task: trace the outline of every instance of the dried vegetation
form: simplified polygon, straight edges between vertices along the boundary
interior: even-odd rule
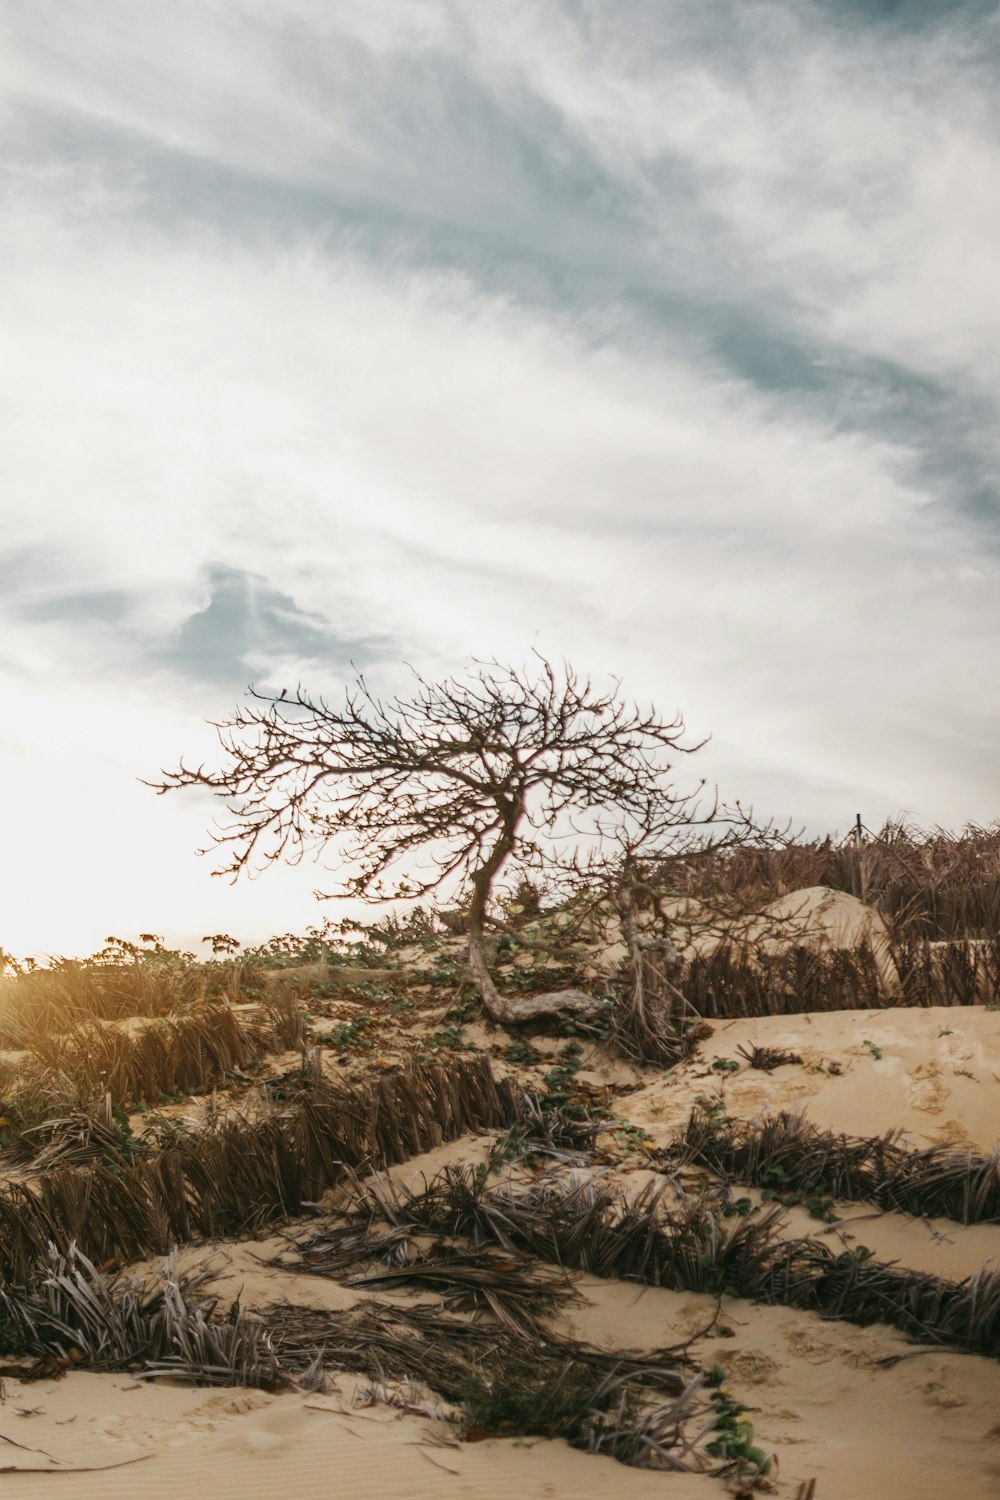
[[[563,1438],[576,1446],[637,1466],[722,1471],[730,1465],[714,1463],[704,1448],[704,1439],[715,1430],[716,1414],[704,1399],[702,1374],[686,1371],[683,1359],[669,1351],[613,1353],[547,1333],[543,1342],[508,1325],[471,1322],[425,1307],[408,1309],[371,1301],[345,1313],[283,1307],[272,1309],[267,1319],[280,1359],[296,1369],[355,1370],[383,1384],[388,1380],[418,1381],[458,1408],[467,1437],[538,1435]]]
[[[699,1110],[690,1117],[678,1145],[664,1154],[673,1165],[681,1155],[740,1183],[829,1196],[836,1199],[869,1202],[881,1208],[919,1216],[951,1218],[965,1225],[1000,1221],[1000,1147],[987,1157],[945,1142],[918,1150],[906,1148],[897,1132],[880,1137],[857,1137],[821,1130],[803,1116],[782,1111],[758,1121],[719,1119]]]
[[[30,1183],[10,1183],[0,1190],[0,1277],[24,1283],[45,1259],[50,1243],[65,1253],[74,1244],[96,1264],[134,1260],[198,1238],[253,1232],[276,1219],[303,1212],[349,1171],[396,1163],[470,1130],[502,1128],[517,1119],[520,1097],[512,1085],[495,1080],[488,1058],[479,1056],[449,1066],[419,1065],[385,1076],[365,1089],[336,1089],[318,1082],[305,1083],[300,1100],[255,1119],[233,1116],[200,1132],[178,1130],[133,1162],[106,1161],[84,1168],[67,1166],[39,1175]]]
[[[1000,1273],[987,1270],[958,1283],[879,1261],[861,1247],[841,1252],[823,1238],[789,1238],[780,1206],[744,1211],[732,1202],[731,1180],[977,1224],[1000,1220],[1000,1152],[984,1157],[950,1144],[912,1151],[895,1134],[870,1140],[822,1131],[790,1113],[748,1123],[698,1112],[658,1161],[664,1175],[635,1194],[595,1172],[597,1135],[614,1129],[607,1106],[576,1086],[580,1044],[571,1039],[529,1095],[464,1041],[463,975],[453,933],[426,917],[340,944],[312,934],[309,978],[265,976],[307,953],[289,935],[242,961],[197,965],[187,956],[113,946],[90,962],[24,972],[1,987],[0,1041],[20,1054],[4,1066],[2,1142],[18,1169],[0,1189],[0,1349],[16,1362],[0,1373],[53,1373],[76,1364],[219,1384],[274,1386],[287,1378],[320,1390],[331,1370],[423,1384],[457,1409],[466,1435],[543,1433],[635,1465],[738,1473],[751,1488],[769,1466],[736,1402],[691,1366],[687,1344],[654,1352],[600,1350],[554,1333],[551,1320],[575,1295],[574,1272],[691,1292],[750,1298],[862,1324],[886,1323],[924,1343],[1000,1357]],[[876,905],[888,924],[899,988],[890,994],[872,951],[743,953],[728,947],[678,963],[666,929],[636,928],[630,967],[590,974],[570,901],[547,925],[542,903],[504,931],[509,983],[522,992],[558,981],[595,986],[605,1007],[598,1018],[548,1023],[599,1040],[637,1064],[673,1065],[690,1049],[701,1019],[880,1006],[996,1003],[1000,997],[1000,829],[970,829],[958,837],[890,827],[866,845],[743,846],[642,871],[652,891],[744,915],[787,891],[824,884]],[[362,1299],[346,1313],[282,1306],[257,1317],[215,1305],[206,1267],[137,1283],[118,1268],[193,1240],[252,1234],[297,1215],[313,1222],[273,1264],[346,1282]],[[498,1133],[483,1165],[449,1167],[416,1190],[401,1187],[381,1171],[472,1130]],[[392,1065],[374,1051],[378,1027],[392,1021],[405,1036],[421,996],[439,1009],[423,1060]],[[148,1116],[139,1136],[124,1111],[208,1089],[227,1091],[203,1126]],[[323,1075],[319,1047],[326,1041],[341,1062],[368,1069],[366,1080],[334,1086]],[[338,1006],[329,1036],[307,1029],[302,990]],[[676,1169],[696,1163],[723,1180],[686,1199]],[[798,1062],[795,1054],[759,1045],[740,1052],[763,1072]],[[302,1063],[279,1074],[260,1067],[266,1054],[299,1050]],[[533,1069],[542,1059],[521,1039],[506,1054]],[[319,1199],[334,1187],[339,1207],[316,1226]],[[423,1294],[423,1303],[376,1300],[387,1292]],[[418,946],[419,968],[399,956]],[[608,924],[604,895],[592,906]],[[234,1009],[250,992],[257,1008]]]
[[[211,1267],[200,1267],[181,1275],[172,1263],[164,1276],[138,1282],[103,1274],[75,1247],[63,1255],[51,1247],[43,1273],[29,1286],[0,1288],[0,1325],[3,1347],[26,1362],[21,1373],[41,1375],[79,1364],[98,1371],[130,1369],[149,1377],[168,1375],[202,1385],[274,1387],[279,1377],[271,1336],[259,1320],[250,1319],[236,1306],[224,1320],[213,1318],[218,1304],[203,1293],[212,1276]]]
[[[761,848],[746,842],[723,857],[687,861],[687,868],[668,863],[653,878],[672,899],[688,896],[734,918],[760,910],[777,896],[819,886],[848,893],[876,909],[886,923],[899,985],[887,990],[878,962],[867,947],[823,953],[790,945],[783,951],[752,953],[722,944],[713,952],[688,958],[675,981],[690,1007],[708,1019],[856,1009],[889,1005],[922,1006],[990,1004],[1000,1002],[1000,823],[987,828],[971,826],[958,835],[939,830],[930,833],[891,822],[877,836],[836,844],[830,839]]]
[[[775,1205],[756,1215],[726,1215],[730,1194],[725,1187],[665,1208],[669,1183],[651,1184],[636,1195],[590,1176],[576,1180],[549,1176],[524,1189],[505,1183],[487,1189],[481,1174],[467,1168],[448,1168],[419,1193],[404,1190],[382,1178],[358,1197],[356,1215],[410,1232],[446,1234],[600,1276],[686,1291],[735,1296],[812,1311],[861,1325],[887,1323],[923,1342],[1000,1357],[1000,1271],[985,1270],[958,1283],[875,1260],[864,1247],[839,1253],[822,1240],[785,1237],[786,1215]]]
[[[830,839],[790,842],[781,847],[741,847],[726,858],[688,872],[687,885],[690,895],[723,897],[749,912],[785,893],[822,885],[845,892],[878,909],[895,938],[927,939],[935,942],[994,937],[1000,929],[1000,822],[989,827],[970,826],[958,834],[939,829],[927,832],[900,822],[889,822],[877,835],[867,835],[860,844],[851,839],[838,844]]]

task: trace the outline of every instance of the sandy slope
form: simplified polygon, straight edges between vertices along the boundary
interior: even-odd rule
[[[58,1382],[6,1383],[0,1408],[4,1496],[123,1500],[189,1491],[219,1499],[274,1494],[304,1500],[346,1493],[354,1500],[432,1500],[439,1496],[567,1500],[660,1496],[688,1500],[725,1493],[718,1480],[640,1472],[545,1441],[497,1441],[451,1446],[450,1428],[428,1415],[352,1404],[361,1382],[342,1375],[333,1397],[207,1390],[76,1373]],[[692,1352],[700,1363],[723,1363],[731,1389],[752,1407],[758,1442],[779,1456],[773,1494],[792,1500],[802,1480],[817,1479],[815,1500],[981,1500],[1000,1493],[1000,1363],[918,1348],[893,1331],[823,1321],[815,1315],[727,1300],[719,1320],[732,1333],[702,1339]],[[636,1091],[619,1096],[614,1107],[659,1145],[682,1123],[698,1095],[723,1093],[729,1114],[751,1117],[766,1107],[804,1109],[818,1124],[864,1135],[901,1127],[915,1146],[949,1138],[991,1150],[1000,1131],[1000,1014],[970,1009],[821,1014],[717,1024],[694,1058],[668,1075],[646,1076]],[[710,1298],[581,1278],[585,1300],[560,1315],[560,1328],[611,1349],[674,1345],[711,1322]],[[853,1236],[883,1257],[951,1277],[967,1276],[985,1261],[1000,1263],[1000,1225],[962,1226],[883,1215],[855,1203],[832,1230],[792,1209],[788,1232]],[[274,1233],[269,1239],[224,1247],[229,1258],[217,1290],[257,1307],[278,1301],[334,1308],[348,1306],[361,1295],[325,1279],[295,1275],[260,1264],[285,1242]],[[755,1042],[793,1049],[804,1061],[769,1075],[746,1068],[721,1074],[710,1065]],[[466,1138],[395,1170],[413,1185],[449,1160],[482,1160],[490,1142]],[[636,1156],[630,1178],[638,1187],[647,1176]],[[907,1356],[892,1366],[878,1363],[894,1353]]]
[[[498,1442],[448,1447],[449,1429],[425,1416],[404,1415],[384,1406],[352,1407],[360,1382],[344,1375],[334,1397],[198,1390],[170,1385],[145,1386],[124,1376],[79,1375],[25,1387],[9,1381],[0,1410],[5,1461],[23,1472],[5,1474],[4,1495],[108,1496],[108,1500],[157,1494],[190,1484],[219,1497],[278,1493],[308,1499],[342,1491],[358,1497],[493,1496],[557,1497],[564,1499],[667,1495],[682,1500],[722,1493],[718,1483],[689,1476],[645,1474],[547,1442]],[[907,1496],[911,1500],[990,1496],[1000,1482],[1000,1366],[982,1359],[922,1352],[886,1369],[877,1360],[913,1350],[906,1340],[885,1329],[860,1330],[792,1312],[730,1301],[721,1313],[733,1336],[703,1341],[698,1354],[725,1363],[731,1386],[752,1406],[759,1439],[780,1456],[776,1493],[792,1496],[802,1478],[817,1477],[821,1500],[852,1500],[861,1495]],[[607,1346],[671,1343],[706,1323],[713,1307],[711,1299],[582,1278],[585,1302],[564,1317],[566,1330]],[[285,1290],[331,1305],[314,1278],[288,1278]]]
[[[451,1446],[448,1429],[437,1422],[378,1405],[355,1410],[350,1403],[358,1382],[342,1377],[339,1397],[140,1386],[122,1377],[77,1374],[63,1381],[19,1389],[11,1384],[0,1412],[2,1435],[60,1458],[65,1471],[37,1454],[5,1447],[4,1460],[45,1473],[5,1473],[2,1492],[16,1500],[45,1496],[138,1500],[170,1494],[208,1495],[217,1500],[276,1495],[293,1500],[323,1500],[342,1494],[357,1500],[436,1500],[440,1496],[541,1500],[547,1497],[611,1499],[621,1493],[623,1476],[636,1500],[664,1495],[664,1476],[627,1471],[613,1461],[580,1454],[559,1443],[496,1441]],[[679,1500],[706,1495],[703,1481],[681,1474],[669,1494]]]
[[[58,1382],[8,1383],[0,1411],[0,1434],[26,1448],[4,1447],[4,1461],[23,1472],[4,1475],[4,1495],[129,1499],[193,1488],[221,1499],[275,1493],[310,1500],[333,1493],[418,1500],[438,1496],[572,1500],[661,1496],[689,1500],[723,1493],[717,1481],[682,1475],[653,1475],[573,1452],[562,1443],[492,1441],[451,1447],[449,1428],[425,1415],[403,1415],[386,1406],[351,1406],[361,1382],[343,1375],[333,1397],[143,1385],[127,1377],[74,1374]],[[938,1500],[988,1496],[1000,1490],[1000,1365],[979,1358],[920,1351],[890,1329],[857,1329],[808,1315],[729,1300],[721,1315],[732,1336],[702,1340],[696,1355],[725,1364],[730,1385],[752,1408],[758,1439],[780,1457],[775,1493],[792,1497],[803,1479],[818,1478],[817,1500],[855,1500],[862,1495]],[[560,1320],[565,1330],[608,1347],[672,1344],[708,1322],[715,1303],[704,1297],[581,1278],[584,1300]],[[250,1301],[284,1292],[293,1300],[337,1307],[354,1295],[315,1278],[267,1276],[252,1281],[252,1253],[235,1266]],[[897,1352],[911,1356],[886,1369],[876,1362]]]
[[[720,1321],[734,1336],[702,1340],[695,1352],[706,1363],[715,1359],[726,1367],[728,1384],[753,1411],[756,1440],[779,1456],[778,1495],[794,1495],[801,1480],[817,1477],[817,1500],[978,1500],[1000,1492],[1000,1365],[980,1358],[922,1352],[884,1369],[878,1359],[915,1349],[905,1338],[886,1328],[859,1329],[812,1315],[725,1299]],[[708,1297],[590,1281],[581,1284],[596,1305],[573,1312],[567,1320],[580,1335],[596,1342],[668,1342],[705,1325],[714,1305]],[[663,1477],[663,1496],[673,1496],[673,1478]],[[621,1492],[628,1495],[631,1475],[623,1472]],[[705,1497],[718,1487],[704,1483]]]
[[[836,1012],[713,1023],[713,1035],[701,1043],[695,1058],[622,1101],[619,1111],[646,1128],[657,1141],[685,1118],[697,1096],[723,1092],[729,1114],[749,1119],[766,1107],[805,1110],[816,1125],[861,1135],[877,1135],[899,1127],[915,1147],[944,1140],[965,1142],[982,1152],[991,1151],[1000,1136],[1000,1011],[967,1007]],[[770,1074],[747,1068],[737,1049],[757,1044],[795,1051],[804,1065],[783,1067]],[[734,1059],[742,1065],[739,1074],[720,1074],[710,1067],[715,1058]],[[829,1072],[831,1061],[843,1069],[839,1074]],[[877,1059],[865,1041],[882,1053]]]

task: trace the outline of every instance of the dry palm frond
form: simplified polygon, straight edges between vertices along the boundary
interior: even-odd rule
[[[278,986],[266,990],[262,995],[259,1002],[273,1042],[277,1050],[301,1049],[305,1042],[305,1011],[294,990],[287,986]]]
[[[909,1006],[952,1006],[994,1004],[1000,999],[1000,935],[994,930],[975,938],[956,937],[943,941],[931,941],[906,937],[895,945],[893,954],[900,980],[900,992]]]
[[[538,1330],[537,1319],[573,1296],[572,1286],[565,1275],[544,1266],[530,1265],[522,1259],[500,1258],[490,1253],[450,1251],[431,1256],[419,1256],[404,1265],[350,1279],[346,1284],[353,1287],[388,1289],[399,1287],[439,1292],[444,1306],[451,1312],[470,1312],[489,1311],[501,1326],[526,1333]]]
[[[543,1158],[569,1166],[583,1166],[595,1159],[595,1139],[607,1126],[607,1119],[600,1117],[569,1115],[557,1108],[546,1108],[537,1096],[529,1094],[524,1097],[521,1118],[496,1141],[491,1151],[491,1161],[511,1164],[535,1158]]]
[[[21,1146],[30,1155],[33,1172],[43,1172],[65,1166],[83,1167],[100,1163],[127,1163],[144,1154],[145,1145],[132,1134],[126,1121],[116,1117],[108,1095],[103,1105],[87,1110],[79,1109],[61,1117],[49,1118],[40,1124],[25,1130],[21,1137]]]
[[[93,1020],[115,1020],[125,1017],[165,1015],[182,1005],[198,999],[205,986],[205,974],[195,964],[155,962],[154,955],[138,952],[130,959],[98,955],[90,960],[58,960],[49,967],[23,973],[5,983],[0,1025],[0,1039],[7,1045],[24,1046],[46,1033],[64,1031]]]
[[[897,935],[936,940],[962,940],[968,937],[990,938],[1000,931],[1000,821],[989,827],[970,826],[958,835],[938,829],[927,832],[895,822],[860,842],[835,843],[830,839],[755,847],[750,844],[689,866],[686,895],[711,902],[724,898],[739,902],[744,910],[753,910],[776,895],[819,885],[846,892],[876,907]],[[664,880],[676,885],[676,870],[668,860],[663,871]]]
[[[664,1184],[633,1196],[604,1182],[548,1179],[521,1191],[506,1183],[486,1190],[480,1177],[467,1169],[445,1169],[419,1193],[377,1179],[356,1197],[358,1217],[386,1219],[397,1228],[466,1236],[475,1244],[494,1244],[569,1268],[681,1290],[733,1295],[813,1310],[862,1325],[874,1322],[890,1323],[920,1340],[1000,1356],[1000,1272],[985,1271],[958,1283],[878,1262],[865,1249],[837,1255],[824,1241],[782,1238],[786,1218],[778,1207],[734,1220],[721,1212],[729,1195],[708,1194],[671,1211],[662,1206]]]
[[[575,1445],[642,1466],[702,1470],[710,1465],[684,1430],[684,1423],[699,1416],[699,1440],[715,1422],[696,1401],[701,1379],[687,1380],[678,1361],[654,1355],[612,1353],[570,1340],[547,1335],[543,1343],[515,1328],[469,1323],[428,1308],[400,1309],[375,1302],[344,1313],[276,1306],[267,1316],[281,1360],[306,1371],[311,1382],[324,1377],[326,1369],[350,1369],[384,1383],[388,1380],[418,1381],[462,1408],[467,1432],[470,1436],[536,1434],[564,1437]],[[652,1391],[669,1399],[650,1403]]]
[[[894,943],[891,950],[899,984],[887,989],[876,957],[867,945],[822,953],[798,946],[776,953],[756,953],[723,945],[712,953],[687,959],[675,982],[694,1013],[711,1019],[906,1006],[959,1006],[997,1003],[1000,998],[1000,937],[995,932],[973,939],[963,937],[938,942],[909,937]]]
[[[959,1283],[889,1264],[879,1263],[862,1251],[837,1254],[818,1240],[790,1243],[781,1260],[775,1262],[770,1283],[761,1289],[765,1300],[808,1308],[861,1325],[884,1323],[897,1327],[922,1343],[937,1344],[994,1357],[1000,1354],[1000,1272],[983,1270]]]
[[[147,1378],[167,1377],[185,1379],[198,1386],[257,1387],[273,1389],[282,1382],[271,1336],[259,1321],[248,1318],[236,1303],[223,1323],[210,1321],[213,1306],[190,1305],[178,1282],[167,1283],[163,1293],[162,1320],[164,1352],[147,1359],[140,1373]]]
[[[602,1419],[590,1423],[583,1444],[589,1451],[604,1454],[630,1466],[657,1467],[681,1471],[700,1466],[698,1446],[715,1428],[715,1416],[712,1412],[693,1435],[685,1431],[685,1424],[705,1409],[698,1402],[704,1378],[699,1375],[694,1377],[676,1397],[650,1405],[636,1402],[634,1390],[623,1384],[620,1376],[610,1376],[594,1391],[593,1399]],[[604,1397],[617,1393],[617,1401],[609,1407]]]
[[[783,1049],[757,1045],[747,1048],[741,1045],[736,1049],[752,1069],[769,1072],[781,1066],[797,1064],[801,1064],[802,1060],[800,1055]]]
[[[371,1301],[345,1312],[277,1305],[263,1316],[283,1360],[295,1367],[315,1360],[317,1351],[325,1350],[328,1364],[369,1374],[386,1373],[399,1378],[420,1379],[447,1395],[451,1389],[446,1383],[458,1364],[487,1362],[496,1351],[516,1353],[525,1347],[524,1336],[498,1325],[448,1316],[429,1306],[406,1307]],[[596,1378],[623,1373],[654,1391],[678,1395],[686,1385],[682,1359],[670,1350],[642,1351],[607,1351],[547,1332],[541,1350],[534,1335],[527,1341],[537,1358],[553,1358],[560,1366],[569,1358],[587,1367]]]
[[[690,1117],[674,1149],[668,1148],[667,1159],[672,1159],[677,1151],[725,1175],[746,1184],[827,1195],[838,1199],[871,1202],[881,1207],[921,1216],[953,1218],[965,1225],[1000,1220],[1000,1148],[987,1157],[946,1143],[915,1151],[902,1146],[898,1133],[868,1139],[823,1131],[803,1116],[783,1111],[760,1121],[715,1120],[698,1111]]]
[[[117,1105],[127,1106],[200,1090],[257,1063],[267,1050],[283,1045],[278,1033],[284,1034],[288,1024],[283,1021],[272,1026],[242,1020],[226,1005],[209,1005],[184,1016],[148,1020],[136,1033],[101,1021],[90,1021],[66,1033],[41,1035],[32,1042],[31,1055],[21,1071],[28,1081],[38,1080],[39,1085],[68,1100],[95,1100],[109,1093]]]
[[[757,953],[722,945],[712,953],[687,959],[675,982],[696,1014],[707,1018],[750,1017],[777,1014],[875,1008],[895,1002],[886,992],[879,966],[870,946],[822,953],[799,946],[777,953]]]
[[[412,1237],[404,1230],[392,1230],[384,1234],[373,1234],[368,1227],[357,1224],[347,1224],[338,1227],[326,1228],[296,1243],[294,1247],[294,1260],[290,1261],[286,1251],[266,1261],[266,1265],[326,1276],[330,1276],[364,1262],[379,1262],[391,1266],[404,1265],[408,1260]]]
[[[203,1385],[273,1386],[279,1376],[270,1336],[261,1323],[247,1319],[237,1304],[223,1324],[210,1322],[216,1303],[198,1295],[213,1273],[205,1265],[181,1276],[172,1265],[162,1280],[137,1283],[101,1274],[87,1257],[73,1247],[63,1256],[50,1247],[45,1273],[33,1286],[0,1290],[0,1325],[13,1352],[34,1357],[52,1356],[61,1361],[98,1370],[132,1369],[144,1375],[168,1374]]]
[[[697,1037],[697,1025],[692,1025],[692,1014],[697,1024],[697,1013],[689,1003],[683,989],[677,984],[674,966],[652,946],[641,946],[636,942],[632,960],[630,992],[617,1007],[612,1039],[623,1055],[639,1062],[670,1068],[691,1054]]]
[[[892,956],[899,979],[898,987],[887,989],[876,958],[867,945],[821,953],[797,946],[783,952],[758,954],[721,946],[713,953],[687,959],[676,983],[695,1014],[714,1019],[907,1006],[933,1007],[992,1004],[1000,1000],[1000,936],[993,933],[973,939],[961,938],[938,942],[909,938],[892,945]]]
[[[374,1089],[340,1090],[318,1085],[294,1105],[256,1120],[229,1118],[199,1133],[177,1134],[171,1146],[127,1164],[101,1164],[88,1168],[63,1168],[38,1175],[31,1189],[16,1184],[0,1188],[0,1278],[25,1282],[51,1242],[64,1252],[73,1242],[99,1264],[113,1258],[124,1263],[196,1237],[239,1234],[303,1211],[349,1172],[399,1162],[404,1152],[420,1153],[466,1132],[511,1124],[518,1118],[522,1102],[511,1084],[496,1082],[486,1056],[449,1065],[417,1065],[383,1080]]]
[[[151,1348],[154,1306],[138,1288],[118,1286],[114,1280],[100,1275],[90,1260],[73,1247],[63,1256],[50,1247],[45,1273],[29,1288],[0,1289],[0,1314],[14,1349],[35,1355],[51,1354],[66,1361],[85,1362],[95,1369],[121,1368],[144,1358]]]
[[[777,1207],[752,1220],[732,1221],[718,1213],[725,1196],[698,1199],[671,1215],[661,1206],[668,1184],[650,1184],[635,1196],[610,1183],[588,1177],[566,1182],[551,1176],[524,1190],[505,1183],[487,1190],[474,1168],[446,1168],[421,1192],[407,1190],[383,1178],[375,1178],[357,1198],[358,1217],[382,1218],[394,1226],[465,1237],[475,1245],[494,1244],[511,1253],[518,1252],[600,1276],[707,1291],[726,1288],[743,1295],[754,1285],[784,1218]]]

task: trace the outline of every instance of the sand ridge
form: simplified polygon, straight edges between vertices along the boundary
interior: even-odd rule
[[[685,1500],[727,1493],[725,1482],[706,1476],[634,1470],[544,1439],[459,1442],[431,1393],[410,1393],[410,1411],[373,1398],[362,1378],[336,1373],[330,1392],[193,1389],[175,1382],[75,1372],[58,1381],[3,1382],[0,1433],[6,1495],[126,1500],[188,1485],[225,1499],[276,1492],[312,1500],[342,1489],[364,1500],[457,1497],[587,1500],[656,1496]],[[582,1299],[552,1316],[552,1330],[610,1350],[669,1348],[714,1325],[691,1349],[698,1364],[723,1364],[728,1385],[751,1409],[756,1442],[778,1459],[767,1492],[794,1500],[803,1482],[816,1480],[816,1500],[905,1495],[908,1500],[961,1500],[1000,1493],[1000,1365],[991,1360],[918,1345],[886,1326],[862,1328],[799,1311],[582,1276],[574,1278]],[[801,1111],[822,1128],[869,1136],[900,1128],[914,1147],[950,1140],[989,1153],[1000,1128],[1000,1081],[990,1059],[1000,1056],[1000,1013],[979,1007],[817,1013],[713,1023],[692,1057],[666,1073],[629,1067],[595,1043],[583,1042],[577,1078],[611,1101],[619,1121],[638,1128],[626,1139],[605,1133],[618,1162],[593,1167],[635,1192],[655,1176],[647,1152],[670,1142],[698,1099],[720,1098],[728,1115],[748,1120],[779,1108]],[[833,1224],[816,1223],[801,1205],[789,1209],[784,1234],[827,1238],[834,1249],[866,1244],[878,1258],[957,1280],[1000,1262],[1000,1225],[918,1219],[854,1203],[837,1205]],[[357,1306],[365,1292],[272,1263],[314,1219],[238,1240],[183,1248],[180,1264],[191,1265],[215,1249],[219,1302],[239,1298],[250,1311],[284,1305],[340,1312]],[[417,1190],[447,1164],[487,1162],[494,1135],[462,1137],[392,1168],[395,1181]],[[755,1045],[782,1047],[802,1058],[768,1074],[748,1067],[743,1051]],[[475,1027],[477,1049],[494,1051],[502,1073],[509,1039]],[[560,1038],[536,1039],[542,1074],[566,1047]],[[336,1205],[336,1191],[318,1208],[321,1216]],[[757,1203],[758,1190],[737,1188]]]

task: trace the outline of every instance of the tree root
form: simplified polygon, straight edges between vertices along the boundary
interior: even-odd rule
[[[517,1025],[543,1017],[567,1013],[595,1019],[606,1010],[606,1002],[593,997],[578,989],[565,989],[528,996],[509,998],[498,994],[483,1000],[493,1020],[506,1025]]]

